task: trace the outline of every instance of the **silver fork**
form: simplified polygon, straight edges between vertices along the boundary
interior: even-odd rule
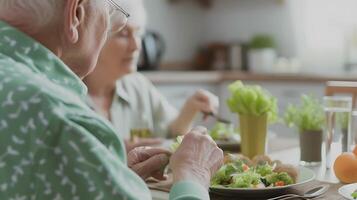
[[[274,198],[266,199],[269,200],[286,200],[294,198],[299,198],[304,200],[308,198],[306,198],[300,195],[292,194],[287,194],[285,195],[279,196]]]
[[[311,189],[307,191],[302,195],[292,194],[288,194],[280,196],[273,198],[267,199],[270,200],[286,200],[294,198],[297,198],[305,200],[306,199],[315,199],[320,197],[329,190],[329,185],[322,185]]]
[[[320,196],[312,198],[307,198],[303,196],[299,195],[291,194],[287,194],[289,195],[285,195],[271,199],[267,199],[270,200],[286,200],[295,199],[308,200],[312,200],[321,198],[323,196]]]

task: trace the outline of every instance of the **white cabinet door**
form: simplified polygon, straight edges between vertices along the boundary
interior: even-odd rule
[[[194,94],[197,90],[202,89],[207,90],[215,94],[217,94],[217,88],[218,88],[216,84],[209,84],[199,83],[201,84],[195,83],[177,83],[173,84],[169,83],[171,84],[155,84],[155,85],[160,92],[168,99],[170,103],[176,107],[178,109],[180,109],[188,98]]]
[[[209,91],[214,94],[218,95],[219,94],[218,85],[216,84],[206,83],[177,83],[173,84],[169,83],[171,84],[155,84],[155,85],[160,92],[167,98],[169,102],[179,110],[181,109],[183,105],[189,97],[193,95],[197,90],[202,89]],[[215,124],[215,120],[211,119],[203,121],[203,114],[198,114],[194,123],[194,125],[201,125],[210,128]]]

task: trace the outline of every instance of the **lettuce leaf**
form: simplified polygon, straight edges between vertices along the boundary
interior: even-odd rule
[[[355,192],[351,194],[352,198],[357,199],[357,192]]]
[[[256,166],[255,170],[256,172],[257,173],[264,177],[265,176],[273,173],[273,167],[268,164],[264,164],[266,165],[260,165]]]
[[[184,137],[185,136],[178,136],[177,135],[176,140],[173,144],[171,144],[170,150],[173,152],[175,152],[178,148],[182,142],[182,141]]]
[[[282,172],[278,173],[274,173],[270,174],[265,177],[266,181],[271,184],[274,184],[279,181],[283,181],[285,185],[289,185],[294,183],[293,179],[285,172]]]
[[[300,132],[307,131],[318,131],[322,130],[325,123],[325,119],[324,112],[322,104],[319,100],[314,97],[310,95],[303,95],[301,98],[301,105],[294,105],[290,104],[287,108],[284,115],[284,120],[286,124],[290,127],[294,127],[298,128]]]
[[[278,118],[277,100],[268,91],[263,89],[259,86],[248,86],[244,85],[241,81],[236,81],[228,86],[228,89],[231,95],[227,100],[227,104],[231,112],[237,113],[243,115],[249,115],[260,116],[267,115],[269,122],[276,122]]]
[[[261,182],[260,180],[261,176],[258,174],[252,171],[246,171],[248,172],[233,175],[232,180],[232,182],[230,186],[234,188],[249,188],[253,187]]]
[[[217,122],[213,128],[209,132],[212,139],[217,140],[228,140],[233,135],[237,133],[235,131],[232,124],[226,124],[221,122]]]

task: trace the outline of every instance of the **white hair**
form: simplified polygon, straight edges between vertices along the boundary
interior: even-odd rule
[[[127,1],[123,1],[121,5],[130,15],[129,22],[133,22],[143,27],[145,27],[147,22],[147,15],[145,6],[143,0],[131,0]]]
[[[0,20],[3,20],[13,25],[34,31],[40,29],[53,22],[57,17],[60,10],[63,5],[63,0],[0,0]]]

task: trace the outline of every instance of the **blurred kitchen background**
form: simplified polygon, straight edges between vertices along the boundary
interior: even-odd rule
[[[278,98],[281,114],[289,103],[298,103],[302,94],[312,94],[321,98],[324,94],[325,82],[329,80],[357,80],[357,0],[199,0],[145,0],[148,16],[147,34],[143,41],[144,48],[140,65],[140,69],[176,107],[180,108],[187,97],[199,88],[207,89],[220,97],[221,102],[220,115],[237,123],[236,116],[230,113],[225,103],[228,96],[227,85],[235,80],[241,79],[247,84],[258,84],[267,89]],[[286,132],[286,136],[293,136],[292,130],[280,125],[275,125],[271,131]],[[207,122],[209,126],[214,122]]]

